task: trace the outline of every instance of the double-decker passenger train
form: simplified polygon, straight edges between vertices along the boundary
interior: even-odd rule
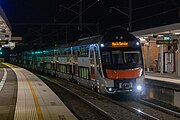
[[[16,56],[16,59],[12,58],[13,61],[25,67],[47,73],[72,81],[76,82],[76,83],[98,91],[104,94],[111,94],[121,92],[133,92],[138,93],[143,91],[144,81],[144,69],[142,53],[141,48],[140,41],[132,35],[127,32],[123,31],[119,32],[115,31],[108,31],[103,35],[93,36],[80,39],[78,41],[66,44],[64,44],[54,47],[46,49],[42,49],[26,51],[21,53]]]

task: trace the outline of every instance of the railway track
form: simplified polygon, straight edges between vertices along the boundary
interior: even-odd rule
[[[51,88],[61,99],[75,115],[79,120],[85,120],[83,119],[90,120],[94,120],[98,119],[105,120],[115,120],[115,118],[114,118],[106,112],[94,105],[93,104],[82,97],[68,89],[62,85],[57,83],[55,83],[46,79],[46,80],[43,81],[51,87]]]
[[[156,104],[150,102],[144,99],[139,99],[136,101],[151,107],[155,109],[159,109],[158,110],[166,113],[170,115],[180,119],[180,113],[169,109]]]
[[[77,99],[81,99],[82,103],[81,101],[79,105],[77,105],[77,108],[80,108],[80,106],[86,106],[91,107],[92,111],[92,114],[95,110],[96,112],[92,115],[91,113],[90,118],[92,120],[92,116],[96,117],[99,119],[100,117],[104,117],[104,119],[114,119],[112,120],[119,119],[140,119],[157,120],[162,119],[167,120],[171,119],[175,120],[180,118],[176,115],[168,112],[164,110],[162,112],[161,108],[157,109],[157,105],[156,107],[152,107],[152,104],[150,105],[141,101],[133,100],[127,101],[117,100],[112,99],[108,97],[95,92],[83,87],[69,82],[65,80],[61,80],[56,78],[50,79],[47,77],[43,77],[45,76],[37,75],[40,77],[44,79],[47,84],[52,84],[49,86],[54,89],[53,90],[56,93],[61,93],[62,95],[62,91],[59,91],[59,88],[63,89],[67,92],[72,95],[70,96],[76,96],[76,100]],[[87,119],[87,115],[81,115],[82,111],[86,111],[86,107],[82,107],[82,108],[81,112],[77,113],[77,109],[73,110],[74,105],[78,100],[73,104],[72,101],[71,100],[75,98],[68,98],[64,100],[63,100],[75,114],[81,119]],[[67,94],[66,92],[65,95],[61,96],[60,95],[61,99],[64,99],[64,96]],[[54,86],[59,87],[55,89],[54,88]],[[66,103],[69,101],[71,101],[72,102]],[[82,104],[86,104],[87,105],[82,105]]]

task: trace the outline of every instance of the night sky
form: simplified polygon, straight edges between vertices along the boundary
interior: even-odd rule
[[[57,44],[63,43],[67,37],[68,42],[77,39],[81,34],[88,35],[97,34],[97,26],[83,26],[83,30],[80,32],[77,25],[69,26],[63,26],[59,23],[78,23],[79,20],[76,13],[74,13],[71,11],[79,12],[79,0],[1,0],[1,5],[4,10],[11,24],[13,31],[13,36],[23,36],[23,43],[39,43],[40,41],[44,43],[50,43],[51,40],[52,45]],[[132,0],[132,31],[134,31],[154,27],[174,23],[176,23],[180,21],[179,13],[180,9],[180,0]],[[114,7],[128,14],[128,0],[99,0],[99,2],[96,0],[83,0],[83,6],[82,11],[87,10],[82,14],[83,18],[83,23],[91,23],[95,24],[99,23],[100,31],[101,32],[109,28],[117,26],[121,26],[124,28],[128,28],[128,17],[114,9],[109,8]],[[69,6],[72,11],[67,10]],[[70,6],[75,5],[72,7]]]

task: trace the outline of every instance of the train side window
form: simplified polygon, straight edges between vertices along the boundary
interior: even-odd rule
[[[78,49],[80,49],[80,56],[88,56],[89,46],[82,46]]]
[[[103,65],[110,65],[111,63],[110,52],[104,52],[103,51],[102,56]]]
[[[86,79],[87,79],[91,78],[88,76],[90,75],[89,72],[89,68],[85,67],[78,67],[78,73],[79,77]]]
[[[89,74],[88,73],[88,68],[84,68],[86,69],[86,79],[90,79],[88,77]]]
[[[67,73],[66,69],[66,65],[59,65],[60,67],[60,72],[65,73]]]
[[[82,68],[78,67],[78,74],[80,78],[81,76],[81,69]]]
[[[86,72],[84,67],[83,70],[83,78],[86,78]]]
[[[84,78],[84,70],[85,69],[81,68],[82,70],[81,71],[82,73],[81,74],[82,76],[80,77]]]

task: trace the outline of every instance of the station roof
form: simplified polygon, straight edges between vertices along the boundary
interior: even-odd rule
[[[171,36],[175,36],[180,35],[180,23],[176,23],[172,24],[163,26],[161,26],[153,28],[146,29],[132,32],[132,34],[139,38],[142,38],[155,37],[166,35]]]
[[[1,37],[4,36],[6,37],[6,34],[8,36],[12,34],[11,29],[12,31],[12,29],[8,20],[2,8],[1,7],[0,5],[0,35]],[[1,39],[3,39],[2,37]]]

